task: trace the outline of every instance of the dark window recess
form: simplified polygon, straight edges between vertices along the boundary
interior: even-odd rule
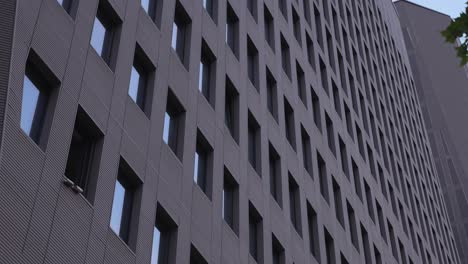
[[[326,228],[324,228],[325,240],[326,259],[326,263],[329,264],[336,264],[335,249],[334,241],[333,238]]]
[[[90,203],[94,203],[94,199],[99,171],[100,156],[101,156],[103,144],[103,134],[101,131],[83,109],[79,105],[77,113],[66,166],[65,173],[66,178],[65,183],[75,191],[83,194]]]
[[[304,72],[298,61],[296,61],[296,73],[297,83],[298,93],[299,97],[306,108],[307,108],[308,105],[307,100],[306,81]]]
[[[347,206],[348,218],[350,234],[350,238],[353,245],[359,253],[360,250],[357,227],[356,218],[354,210],[347,200]]]
[[[151,19],[156,25],[159,29],[161,27],[162,11],[162,7],[164,0],[141,0],[141,4],[146,13],[148,14]]]
[[[216,82],[216,72],[217,60],[215,56],[209,47],[205,40],[202,40],[201,57],[200,61],[199,78],[199,83],[198,87],[200,91],[210,104],[213,108],[215,105],[215,96],[216,88],[215,90]]]
[[[217,22],[217,16],[218,0],[203,0],[203,6],[204,8],[216,24]]]
[[[250,80],[256,90],[259,91],[259,60],[258,51],[253,42],[249,36],[247,36],[247,68],[249,80]]]
[[[235,179],[226,167],[224,167],[223,193],[223,219],[233,231],[237,235],[239,231],[239,186]]]
[[[383,239],[386,243],[388,243],[386,231],[385,222],[385,217],[384,217],[382,208],[379,203],[380,202],[376,201],[377,214],[378,218],[379,226],[380,233]]]
[[[151,113],[155,72],[155,67],[145,53],[138,43],[136,45],[133,64],[131,71],[131,73],[128,94],[132,99],[147,116],[150,117]]]
[[[274,234],[272,234],[272,264],[285,264],[285,252],[284,248]]]
[[[312,26],[311,15],[311,9],[310,2],[312,1],[307,0],[303,0],[303,14],[306,21],[309,25],[310,26]]]
[[[226,42],[237,59],[239,59],[239,19],[237,15],[235,13],[231,5],[228,2],[227,6],[227,10],[226,31]]]
[[[312,150],[310,137],[305,129],[301,124],[301,133],[302,151],[304,167],[308,173],[312,178],[313,175],[313,171]]]
[[[344,106],[345,112],[346,123],[347,131],[350,137],[354,140],[353,123],[352,119],[351,112],[347,104],[345,102]]]
[[[326,164],[320,153],[317,152],[317,156],[318,174],[320,190],[322,196],[326,201],[329,205],[329,199],[328,180]]]
[[[363,201],[362,191],[361,182],[361,178],[359,168],[357,164],[355,163],[354,159],[350,159],[352,160],[352,168],[354,181],[354,185],[355,191],[360,200]]]
[[[291,222],[294,228],[299,235],[302,236],[301,214],[300,195],[299,187],[298,185],[290,173],[288,173],[288,186],[289,190],[290,210],[290,216]]]
[[[339,146],[340,150],[341,166],[344,173],[348,179],[350,178],[349,173],[348,157],[346,145],[340,136],[339,137]]]
[[[118,15],[109,2],[105,0],[100,0],[99,3],[96,16],[94,22],[90,43],[99,56],[103,57],[102,58],[111,69],[114,70],[117,57],[117,53],[119,45],[121,26],[122,22]]]
[[[314,71],[316,71],[315,52],[314,44],[311,38],[307,33],[306,35],[306,39],[307,57],[308,61]],[[305,0],[307,1],[309,0]]]
[[[74,19],[75,19],[79,0],[57,0],[57,1],[70,16],[71,17]]]
[[[249,11],[249,12],[254,19],[256,23],[257,21],[258,23],[258,9],[257,4],[258,6],[258,0],[247,0],[247,7]]]
[[[286,138],[293,149],[296,151],[296,145],[295,126],[295,118],[294,111],[292,107],[289,103],[285,97],[284,99],[284,106],[285,126],[285,132]]]
[[[192,244],[190,248],[190,264],[208,264],[208,263],[202,255],[193,244]]]
[[[46,65],[31,48],[26,64],[23,85],[20,124],[21,129],[44,151],[46,148],[58,94],[58,89],[60,86],[60,82]]]
[[[328,95],[329,95],[328,78],[327,68],[321,57],[319,55],[319,61],[320,69],[321,79],[322,87],[326,93]]]
[[[260,137],[261,135],[260,126],[253,116],[249,110],[248,117],[248,158],[251,165],[260,177],[261,175],[261,144]]]
[[[320,100],[319,97],[316,93],[312,87],[311,88],[312,105],[313,109],[313,116],[314,122],[319,131],[323,130],[322,129],[321,112]]]
[[[196,147],[194,165],[194,181],[207,196],[211,199],[212,189],[213,167],[213,149],[208,141],[204,136],[200,130],[197,130]]]
[[[267,102],[267,107],[269,111],[275,120],[277,123],[278,121],[278,106],[277,87],[277,83],[273,75],[270,70],[266,67],[266,72]]]
[[[314,3],[314,12],[316,31],[316,36],[317,42],[318,42],[321,49],[323,50],[323,39],[322,24],[321,15],[316,5]]]
[[[333,71],[336,73],[335,57],[334,54],[333,41],[330,33],[328,29],[326,29],[326,35],[327,43],[328,55],[329,63]]]
[[[317,216],[316,212],[309,202],[307,202],[307,213],[309,237],[309,248],[310,252],[314,257],[316,260],[320,260],[320,249],[319,232],[318,227]]]
[[[346,258],[343,254],[344,253],[340,253],[341,263],[342,264],[349,264],[348,260]]]
[[[282,188],[281,165],[281,159],[278,153],[274,148],[270,142],[269,147],[269,163],[270,185],[270,193],[275,200],[280,206],[281,208],[282,204]]]
[[[341,119],[342,116],[341,103],[341,101],[338,88],[336,85],[336,84],[332,79],[332,85],[333,97],[335,110],[338,115]]]
[[[239,94],[237,90],[231,80],[226,76],[225,82],[225,123],[227,128],[235,142],[239,143]]]
[[[172,219],[164,208],[158,203],[156,209],[156,216],[155,225],[153,229],[153,237],[152,246],[151,263],[160,264],[175,264],[176,259],[177,241],[178,226]]]
[[[279,1],[278,6],[281,13],[287,22],[288,20],[288,15],[287,0],[277,0]]]
[[[190,54],[191,44],[190,46],[191,38],[191,32],[192,22],[190,17],[179,1],[177,1],[175,10],[173,26],[172,27],[172,39],[171,46],[176,52],[180,60],[188,71]]]
[[[249,201],[249,252],[251,257],[258,263],[262,263],[263,257],[263,225],[262,218],[258,212],[253,205]]]
[[[328,146],[334,156],[336,156],[336,155],[335,136],[334,131],[333,123],[331,119],[327,113],[325,113],[325,117],[327,133],[327,138]]]
[[[364,178],[364,188],[366,196],[366,201],[367,205],[368,213],[372,221],[375,222],[375,215],[374,211],[373,200],[371,191],[370,187]]]
[[[274,20],[273,16],[265,4],[264,7],[264,20],[265,34],[265,38],[267,42],[273,51],[275,51],[275,35],[274,24]]]
[[[164,122],[163,139],[169,146],[176,156],[182,161],[183,155],[184,142],[185,126],[185,110],[170,88],[169,87],[168,92],[166,110]]]
[[[132,250],[136,249],[138,226],[138,220],[140,212],[140,203],[141,199],[142,183],[139,178],[124,159],[120,158],[118,173],[115,185],[113,201],[110,222],[110,227]]]
[[[343,228],[345,228],[345,225],[343,207],[342,198],[341,189],[338,183],[335,179],[336,178],[332,178],[333,195],[334,195],[335,208],[336,218]]]
[[[291,79],[291,62],[289,45],[283,35],[281,33],[281,58],[283,71],[284,71],[289,79],[290,81]]]
[[[371,256],[370,245],[368,234],[363,225],[361,223],[361,235],[363,242],[364,256],[365,260],[365,264],[372,264]]]
[[[292,12],[293,28],[294,35],[300,47],[302,45],[301,40],[301,28],[300,19],[299,15],[294,8],[292,8]]]
[[[378,264],[382,264],[382,257],[380,252],[374,244],[374,249],[375,263]],[[410,263],[412,263],[411,261]]]

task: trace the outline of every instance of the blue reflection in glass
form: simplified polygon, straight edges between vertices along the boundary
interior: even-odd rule
[[[121,226],[123,209],[125,196],[125,189],[117,179],[115,186],[115,189],[113,202],[112,209],[110,225],[113,231],[117,234],[119,234]]]
[[[144,10],[148,13],[150,2],[150,0],[141,0],[141,4]]]
[[[165,114],[164,124],[163,133],[163,139],[167,145],[168,143],[169,145],[169,136],[170,124],[171,118],[167,112]]]
[[[203,76],[204,66],[203,62],[200,62],[199,75],[199,91],[202,91],[203,89]]]
[[[199,156],[197,152],[195,152],[194,169],[194,173],[193,178],[195,183],[198,183],[198,172],[199,160]]]
[[[94,24],[91,39],[91,46],[95,49],[98,54],[102,56],[103,49],[104,45],[104,41],[105,37],[106,29],[100,20],[96,17],[94,21]]]
[[[160,241],[160,232],[156,226],[154,226],[153,233],[152,251],[151,260],[151,264],[158,264],[159,251]]]
[[[22,104],[21,115],[21,128],[26,134],[30,135],[33,122],[36,110],[40,92],[27,76],[24,77],[23,90]]]
[[[172,48],[175,50],[177,50],[177,40],[178,28],[176,23],[173,23],[172,36]]]
[[[138,90],[139,85],[140,75],[136,69],[134,68],[136,67],[132,67],[130,82],[128,93],[135,103],[137,102]]]

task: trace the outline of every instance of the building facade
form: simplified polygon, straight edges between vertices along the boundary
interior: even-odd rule
[[[446,43],[440,32],[448,26],[451,21],[450,17],[432,10],[404,1],[395,2],[402,26],[418,93],[432,149],[436,167],[447,205],[448,213],[457,243],[459,255],[462,263],[468,263],[468,254],[465,250],[468,243],[468,198],[467,194],[468,186],[468,165],[465,161],[468,157],[468,152],[465,147],[468,143],[468,128],[462,120],[468,112],[466,105],[468,101],[468,93],[467,88],[468,80],[466,67],[459,67],[459,59],[456,55],[454,45]]]
[[[392,2],[387,0],[144,0],[140,1],[120,0],[14,0],[2,2],[0,21],[0,126],[0,232],[0,263],[361,263],[460,263],[439,182],[398,17]]]

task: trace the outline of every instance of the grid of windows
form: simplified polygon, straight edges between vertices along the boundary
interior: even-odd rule
[[[106,0],[100,0],[92,25],[89,44],[112,70],[120,73],[118,62],[131,58],[127,65],[132,65],[127,96],[149,117],[149,112],[158,114],[140,121],[130,117],[129,126],[141,121],[150,127],[147,138],[158,137],[157,142],[142,143],[134,153],[125,148],[141,142],[145,134],[127,136],[132,129],[123,127],[122,146],[108,221],[110,228],[133,251],[141,238],[140,225],[151,222],[152,234],[151,263],[177,263],[181,255],[190,256],[190,263],[212,263],[206,249],[197,245],[195,239],[185,242],[188,222],[199,228],[201,220],[223,219],[226,227],[235,233],[229,239],[248,242],[250,258],[258,263],[283,263],[295,254],[284,238],[289,231],[275,232],[281,224],[265,221],[266,217],[288,209],[292,228],[298,233],[293,244],[303,244],[320,264],[353,261],[339,239],[348,239],[366,262],[392,256],[398,261],[429,259],[457,263],[453,240],[428,148],[428,142],[410,69],[400,48],[399,34],[387,24],[397,18],[389,15],[391,4],[382,0],[368,1],[305,1],[279,0],[278,4],[257,0],[253,1],[203,0],[187,5],[187,1],[141,0],[140,6],[160,30],[161,40],[167,40],[167,51],[161,43],[157,56],[140,34],[134,51],[120,50],[121,35],[130,21],[124,18],[121,7]],[[100,177],[105,174],[99,167],[100,159],[107,159],[111,143],[101,145],[109,136],[98,128],[83,106],[79,108],[71,140],[65,172],[66,182],[93,204]],[[45,150],[60,81],[32,49],[25,66],[19,127],[38,145]],[[193,168],[193,181],[209,199],[201,199],[185,185],[188,167]],[[264,185],[279,206],[270,207],[259,194]],[[155,221],[139,207],[155,202]],[[205,108],[191,96],[200,91],[212,107]],[[211,18],[201,28],[197,13],[203,8]],[[165,200],[147,194],[156,191],[146,185],[157,181],[158,195],[168,195]],[[213,40],[218,36],[205,28],[217,29],[223,37],[222,45]],[[146,152],[150,159],[142,165],[136,153]],[[332,228],[327,222],[336,218],[342,228]],[[78,1],[62,1],[62,5],[69,14],[69,3]],[[380,236],[369,235],[368,230],[380,230]],[[126,114],[112,112],[113,119],[127,115]],[[250,30],[265,31],[260,38]],[[269,122],[263,113],[273,116],[274,122]],[[194,55],[194,47],[201,51],[199,57]],[[128,125],[120,119],[116,127]],[[190,210],[179,199],[187,199]],[[271,241],[264,231],[271,229]],[[244,21],[244,13],[254,18]],[[118,100],[111,108],[124,104]],[[193,217],[202,210],[206,215]]]

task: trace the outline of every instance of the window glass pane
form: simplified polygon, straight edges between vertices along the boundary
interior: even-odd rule
[[[155,226],[153,230],[153,234],[152,251],[151,260],[151,264],[158,264],[159,251],[160,241],[160,232],[156,226]]]
[[[120,229],[122,220],[122,216],[124,203],[125,193],[125,189],[119,181],[117,180],[115,185],[115,189],[113,203],[111,217],[111,221],[110,225],[114,232],[118,234],[120,233]]]
[[[204,69],[204,65],[201,61],[200,63],[199,76],[199,91],[202,91],[203,89],[203,83],[204,79],[203,81]]]
[[[197,183],[198,183],[199,171],[199,155],[196,151],[195,153],[194,170],[194,182]]]
[[[176,23],[173,23],[172,36],[172,44],[171,44],[173,49],[176,50],[177,50],[177,40],[178,28]]]
[[[91,44],[92,46],[96,51],[99,55],[102,55],[103,48],[106,29],[105,28],[101,21],[96,17],[94,21],[93,31],[92,33],[91,40]]]
[[[150,0],[141,0],[141,4],[144,10],[148,13],[150,2]]]
[[[139,72],[134,68],[136,67],[132,67],[131,76],[128,94],[134,101],[135,102],[137,102],[138,91],[140,76]]]
[[[165,116],[164,122],[163,135],[163,139],[167,145],[168,143],[169,145],[169,137],[170,123],[171,119],[168,113],[166,111]]]
[[[21,128],[26,134],[30,135],[32,125],[36,110],[40,92],[27,76],[24,77],[23,92],[22,104],[21,117]]]

